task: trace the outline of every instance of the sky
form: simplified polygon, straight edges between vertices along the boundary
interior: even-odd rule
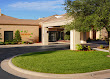
[[[10,16],[21,19],[35,19],[35,20],[39,18],[51,16],[56,14],[60,15],[66,13],[66,11],[64,9],[64,5],[63,5],[65,0],[0,0],[0,6],[2,14],[6,14],[4,15]]]

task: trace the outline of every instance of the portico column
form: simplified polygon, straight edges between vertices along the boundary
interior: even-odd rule
[[[48,28],[46,27],[42,27],[42,44],[44,45],[48,45]]]
[[[81,44],[80,41],[80,32],[79,32],[75,30],[71,30],[70,33],[70,50],[76,50],[76,46],[77,44]]]
[[[93,39],[93,30],[90,30],[90,39]]]

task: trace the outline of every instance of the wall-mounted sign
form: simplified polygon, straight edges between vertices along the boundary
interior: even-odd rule
[[[28,30],[27,30],[22,31],[21,29],[21,35],[29,35],[29,37],[33,37],[30,35],[33,35],[33,33],[28,33]]]
[[[32,35],[29,33],[23,33],[20,35]]]

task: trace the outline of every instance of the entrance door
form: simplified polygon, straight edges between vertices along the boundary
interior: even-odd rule
[[[12,41],[13,39],[13,31],[4,31],[4,41]]]
[[[57,41],[56,36],[56,32],[49,32],[49,42],[56,42]]]
[[[61,32],[61,40],[64,40],[64,32]]]

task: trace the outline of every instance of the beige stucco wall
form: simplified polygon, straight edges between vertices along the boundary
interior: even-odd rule
[[[89,37],[90,39],[90,32],[86,32],[86,39],[87,41]]]
[[[2,36],[2,40],[0,40],[0,41],[4,42],[4,31],[13,31],[13,38],[17,29],[18,30],[19,30],[21,35],[22,41],[29,41],[38,42],[39,40],[39,26],[28,26],[24,25],[26,26],[22,25],[0,25],[0,29],[1,27],[0,32],[2,34],[1,38]]]
[[[96,39],[106,40],[104,39],[108,38],[108,33],[106,29],[104,28],[100,31],[96,31]],[[90,39],[93,39],[93,31],[91,29],[90,34]]]
[[[45,27],[58,26],[66,25],[67,24],[72,22],[74,20],[72,19],[66,19],[62,20],[54,21],[42,23],[40,24],[44,27]]]
[[[96,39],[100,39],[100,33],[102,32],[98,31],[96,33]]]
[[[106,29],[104,27],[101,31],[101,39],[104,40],[107,38],[108,38],[108,33]]]

